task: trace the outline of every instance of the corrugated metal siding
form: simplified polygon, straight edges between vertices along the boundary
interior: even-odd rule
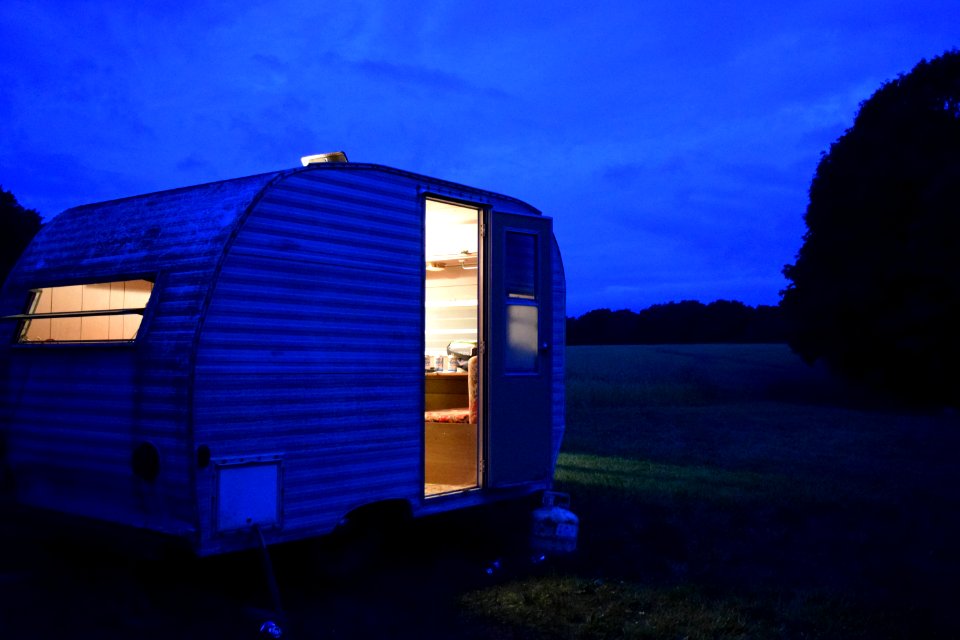
[[[19,498],[27,503],[117,522],[182,533],[196,527],[192,485],[192,446],[188,437],[189,363],[200,310],[227,237],[239,216],[274,175],[270,174],[70,209],[47,224],[25,253],[8,280],[0,297],[0,316],[22,312],[29,288],[79,282],[108,281],[140,276],[158,277],[138,342],[132,345],[43,345],[11,346],[16,322],[3,323],[0,368],[4,376],[4,421]],[[161,476],[151,485],[131,474],[131,451],[142,441],[154,442],[161,454]]]
[[[415,505],[422,497],[423,308],[422,197],[426,192],[529,213],[537,211],[515,200],[374,166],[342,165],[303,170],[271,185],[242,227],[225,260],[205,322],[197,360],[195,410],[197,444],[208,444],[215,461],[278,453],[283,458],[283,530],[270,533],[273,541],[327,532],[351,509],[385,499],[406,499]],[[204,554],[242,545],[238,538],[218,537],[213,530],[215,465],[197,477]]]
[[[405,176],[368,171],[311,170],[289,176],[269,188],[242,227],[225,260],[204,325],[196,368],[195,420],[197,443],[209,445],[214,461],[270,452],[283,456],[284,528],[276,540],[329,531],[346,512],[365,503],[394,498],[416,500],[421,492],[420,464],[422,432],[422,214],[416,184]],[[201,522],[213,524],[215,464],[198,477],[198,502],[202,508]],[[232,543],[204,527],[204,552],[219,550]]]
[[[553,425],[552,436],[553,452],[552,463],[555,467],[559,453],[565,428],[565,358],[566,354],[565,339],[566,318],[565,313],[565,275],[558,245],[554,238],[553,245],[553,334],[552,338],[553,350],[553,372],[552,415]]]

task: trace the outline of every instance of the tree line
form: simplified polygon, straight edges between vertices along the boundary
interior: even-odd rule
[[[688,300],[654,305],[640,311],[600,309],[593,310],[578,317],[567,318],[567,345],[721,343],[785,343],[788,336],[785,322],[779,307],[764,305],[752,307],[738,301],[720,300],[707,304],[697,301]]]

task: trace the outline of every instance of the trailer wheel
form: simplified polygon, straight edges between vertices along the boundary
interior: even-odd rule
[[[389,561],[404,545],[408,528],[412,518],[409,506],[406,502],[398,501],[365,506],[346,515],[331,535],[331,556],[326,573],[339,580],[363,578]]]

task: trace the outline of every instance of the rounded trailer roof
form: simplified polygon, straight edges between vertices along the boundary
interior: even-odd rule
[[[219,255],[245,213],[265,192],[272,181],[297,173],[319,171],[354,171],[363,170],[395,174],[416,179],[430,186],[491,196],[501,201],[510,201],[527,213],[540,213],[537,209],[515,198],[379,165],[360,163],[325,163],[141,195],[75,207],[64,211],[44,226],[19,260],[9,279],[17,281],[27,277],[35,287],[71,279],[89,280],[98,276],[112,278],[119,274],[148,274],[180,261],[189,261]]]
[[[22,256],[11,276],[15,279],[29,278],[32,286],[55,284],[74,278],[86,280],[100,276],[110,278],[119,275],[149,274],[177,263],[217,256],[238,220],[278,172],[131,197],[68,209],[46,224]]]
[[[79,206],[66,210],[44,225],[7,277],[0,300],[0,316],[22,313],[26,291],[32,288],[139,278],[151,279],[159,274],[178,274],[165,287],[192,289],[191,295],[183,290],[179,301],[182,306],[189,297],[198,304],[216,280],[218,265],[229,248],[230,241],[239,231],[247,214],[269,190],[270,185],[296,174],[319,172],[366,172],[416,181],[418,189],[426,192],[496,201],[512,209],[530,214],[540,214],[537,209],[515,198],[376,164],[356,163],[324,163]],[[197,317],[199,305],[190,310],[181,306],[177,313]]]

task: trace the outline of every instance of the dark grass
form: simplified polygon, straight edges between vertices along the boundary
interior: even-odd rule
[[[956,578],[960,567],[957,456],[960,424],[954,413],[906,408],[838,383],[821,371],[801,365],[784,346],[762,346],[602,347],[569,349],[568,431],[556,476],[558,488],[569,491],[582,522],[580,553],[552,577],[518,581],[466,597],[471,606],[511,625],[539,629],[543,637],[730,638],[960,638],[960,623],[955,618]],[[549,606],[567,611],[549,623],[536,617]]]
[[[556,476],[558,488],[570,492],[581,523],[580,549],[574,556],[531,567],[523,543],[526,505],[425,519],[404,530],[389,530],[386,553],[370,567],[350,566],[329,542],[274,546],[272,553],[288,618],[287,638],[960,638],[960,622],[954,619],[957,574],[960,569],[957,453],[960,445],[960,419],[954,414],[905,408],[841,384],[799,362],[784,346],[581,347],[568,349],[568,429]],[[196,560],[172,553],[149,557],[120,548],[107,538],[52,526],[7,508],[0,523],[0,638],[251,638],[271,600],[255,553]],[[496,558],[501,567],[487,575]]]

